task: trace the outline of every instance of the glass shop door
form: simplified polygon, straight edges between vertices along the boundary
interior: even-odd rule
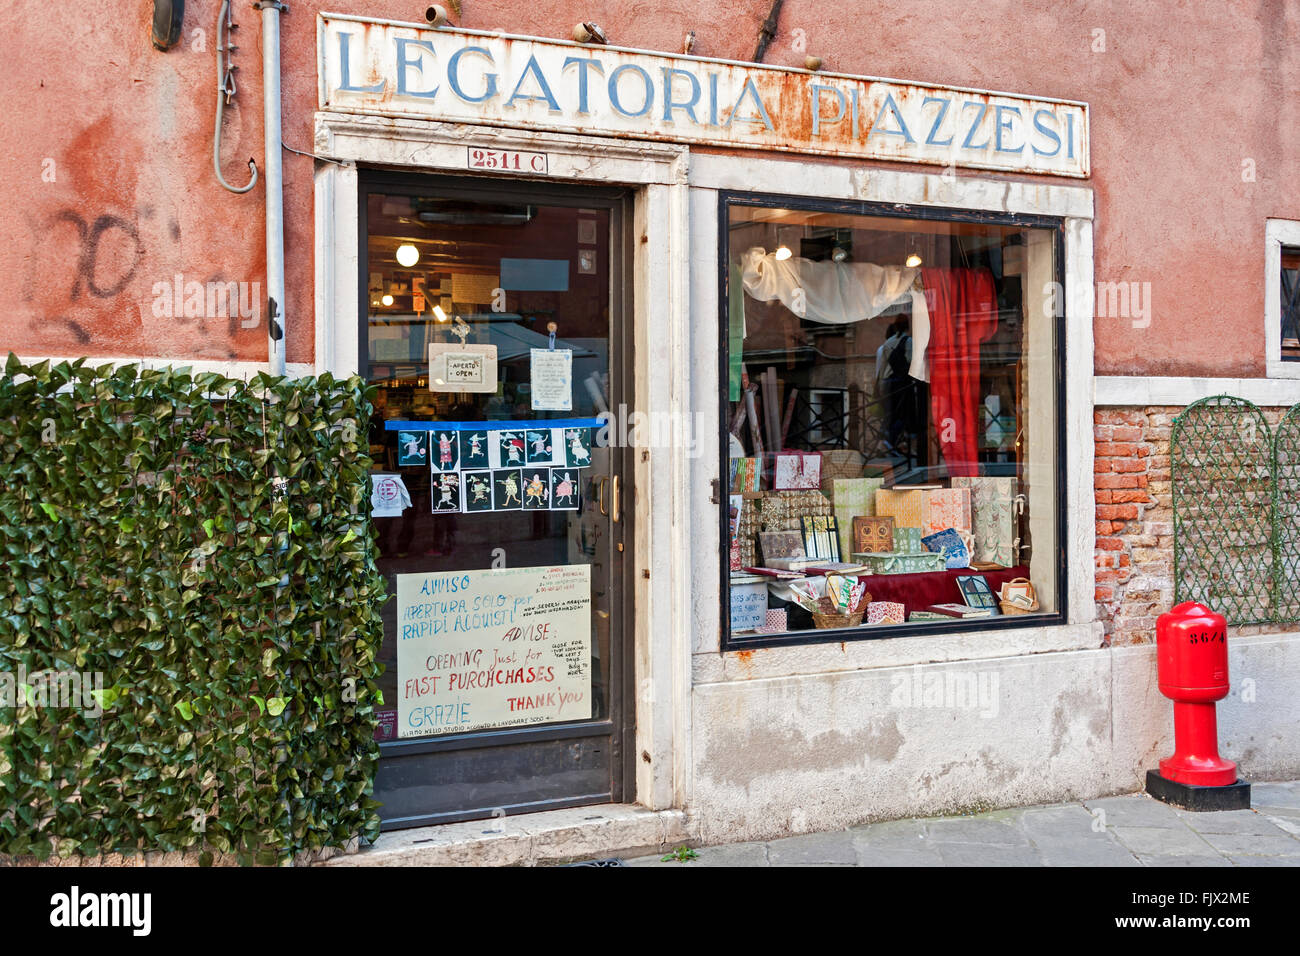
[[[361,192],[361,368],[376,390],[370,435],[373,515],[381,570],[389,586],[384,621],[380,763],[374,788],[385,830],[623,800],[631,750],[629,616],[625,555],[631,555],[630,496],[621,449],[603,447],[600,414],[627,401],[627,216],[622,192],[475,179],[427,178],[376,172],[363,174]]]

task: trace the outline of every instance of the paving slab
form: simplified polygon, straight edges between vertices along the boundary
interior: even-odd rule
[[[927,838],[925,821],[913,819],[890,821],[852,828],[848,831],[859,851],[867,847],[877,850],[919,851],[932,846],[933,842]]]
[[[1035,845],[1087,842],[1099,837],[1110,842],[1102,817],[1096,816],[1081,805],[1026,810],[1020,820],[1021,828]]]
[[[1292,816],[1290,811],[1281,811],[1271,808],[1267,808],[1260,812],[1267,820],[1281,830],[1293,836],[1300,836],[1300,812],[1295,812]]]
[[[1201,867],[1231,867],[1232,863],[1226,858],[1221,856],[1195,855],[1161,855],[1139,854],[1138,858],[1141,864],[1148,867],[1182,868]]]
[[[935,867],[944,865],[944,860],[939,851],[934,848],[919,850],[910,850],[864,846],[858,846],[858,867]]]
[[[1300,780],[1289,782],[1275,782],[1253,783],[1251,789],[1251,804],[1256,807],[1271,806],[1288,808],[1300,810]]]
[[[1097,839],[1080,842],[1057,842],[1037,847],[1044,864],[1048,866],[1115,867],[1136,867],[1141,865],[1137,857],[1111,836],[1102,835]]]
[[[1278,830],[1276,834],[1227,834],[1205,833],[1200,835],[1220,854],[1244,856],[1273,856],[1290,858],[1295,865],[1300,865],[1300,840]]]
[[[946,843],[940,845],[939,850],[945,866],[1010,867],[1042,867],[1044,862],[1038,850],[1029,846],[1015,846],[963,843]]]
[[[1123,845],[1140,856],[1216,856],[1214,848],[1202,837],[1180,823],[1177,828],[1146,826],[1118,826],[1113,828],[1113,833]]]
[[[857,861],[857,853],[854,846],[853,835],[846,830],[840,830],[781,839],[768,842],[768,860],[771,865],[843,864],[854,865]]]
[[[752,867],[768,865],[766,844],[754,842],[722,845],[697,849],[697,859],[682,861],[671,860],[666,862],[662,861],[663,854],[659,854],[631,859],[625,861],[628,866],[656,866],[668,868]]]
[[[1275,835],[1282,831],[1268,816],[1254,809],[1245,810],[1199,812],[1177,809],[1176,813],[1191,829],[1202,834],[1246,834]]]
[[[1030,843],[1029,836],[1020,828],[1018,816],[1014,818],[993,819],[977,817],[967,818],[950,818],[929,821],[926,825],[926,838],[941,844],[957,843],[996,846],[1017,846],[1028,847]]]
[[[1295,868],[1300,865],[1300,861],[1292,857],[1266,856],[1230,856],[1229,859],[1233,865],[1243,867],[1286,867]]]
[[[1177,828],[1183,825],[1174,808],[1143,794],[1082,801],[1091,814],[1100,811],[1100,817],[1107,826],[1121,826]]]

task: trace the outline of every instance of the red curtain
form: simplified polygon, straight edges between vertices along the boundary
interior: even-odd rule
[[[922,281],[927,296],[931,326],[928,353],[932,423],[948,473],[953,476],[974,476],[979,473],[977,456],[979,423],[981,343],[992,335],[997,327],[997,301],[992,274],[986,269],[927,268],[922,270]]]

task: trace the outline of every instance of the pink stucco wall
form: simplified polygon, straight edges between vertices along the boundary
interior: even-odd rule
[[[1097,369],[1100,374],[1263,375],[1264,219],[1300,217],[1300,142],[1288,132],[1300,127],[1300,49],[1284,41],[1300,28],[1300,6],[1286,0],[1063,4],[1049,0],[826,2],[786,0],[767,63],[801,66],[805,47],[831,70],[1081,100],[1091,104],[1092,185],[1096,192],[1097,281],[1149,283],[1150,324],[1124,316],[1096,320]],[[182,44],[164,55],[148,45],[149,0],[113,0],[90,9],[38,0],[9,0],[0,11],[0,279],[8,307],[0,311],[0,349],[27,354],[140,356],[264,360],[265,332],[224,318],[155,315],[158,283],[219,280],[258,284],[264,296],[261,186],[241,197],[218,188],[211,171],[216,0],[189,0]],[[565,39],[578,19],[596,20],[616,44],[676,52],[691,29],[698,55],[749,59],[771,0],[624,2],[464,0],[459,25]],[[283,21],[284,133],[288,145],[309,149],[315,99],[315,14],[318,10],[417,21],[426,5],[378,0],[296,0]],[[312,160],[285,152],[289,362],[312,359]],[[239,95],[225,127],[226,178],[244,183],[247,157],[262,157],[260,22],[247,0],[237,0]]]

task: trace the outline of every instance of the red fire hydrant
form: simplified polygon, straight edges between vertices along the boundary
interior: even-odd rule
[[[1238,781],[1236,764],[1218,755],[1216,703],[1230,692],[1225,618],[1197,602],[1184,602],[1157,618],[1158,687],[1163,695],[1174,701],[1175,753],[1159,762],[1159,773],[1148,772],[1148,791],[1158,798],[1194,809],[1224,809],[1249,806],[1249,784]]]

